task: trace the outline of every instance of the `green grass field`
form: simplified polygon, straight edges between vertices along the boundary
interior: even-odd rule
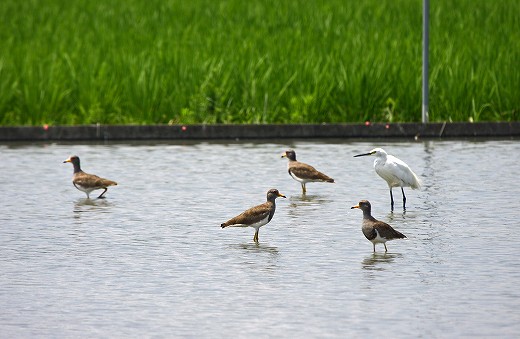
[[[0,8],[0,125],[78,124],[227,123],[274,123],[399,122],[421,121],[422,0],[398,0],[190,0],[1,0]],[[520,119],[520,0],[438,0],[431,3],[430,68],[430,121],[511,121]]]

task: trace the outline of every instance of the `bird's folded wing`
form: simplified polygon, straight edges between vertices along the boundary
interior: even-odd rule
[[[394,229],[389,225],[381,221],[378,221],[376,225],[374,227],[382,238],[389,239],[401,238],[406,237],[401,233],[399,232]]]
[[[292,167],[288,170],[291,172],[297,177],[300,178],[314,179],[325,180],[330,179],[329,177],[322,173],[318,171],[313,167],[309,165],[301,163],[296,166]]]
[[[91,174],[87,174],[85,173],[84,175],[78,176],[74,178],[74,183],[79,184],[77,185],[83,186],[100,187],[107,186],[116,185],[117,183],[113,181],[99,177],[99,176]]]
[[[241,224],[253,224],[261,221],[268,217],[270,213],[270,205],[264,202],[264,204],[253,207],[247,210],[235,217],[231,219],[224,224],[230,225]]]
[[[384,165],[391,168],[391,173],[399,180],[403,181],[407,185],[415,189],[420,187],[421,183],[419,179],[416,175],[410,168],[407,164],[398,159],[395,163]]]

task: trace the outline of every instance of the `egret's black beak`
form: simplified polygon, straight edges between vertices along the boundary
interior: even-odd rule
[[[368,156],[374,154],[371,152],[367,153],[365,153],[356,155],[353,157]]]

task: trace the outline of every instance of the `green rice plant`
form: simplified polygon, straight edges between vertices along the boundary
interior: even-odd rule
[[[421,62],[422,14],[421,1],[397,0],[390,1],[224,0],[149,0],[145,2],[134,0],[2,0],[0,6],[0,125],[72,124],[237,123],[285,123],[402,122],[421,121]],[[438,1],[431,2],[430,73],[430,121],[518,121],[520,77],[520,24],[517,19],[520,3],[516,0],[489,1],[483,0]]]

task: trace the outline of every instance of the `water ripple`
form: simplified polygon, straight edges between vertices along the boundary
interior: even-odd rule
[[[393,142],[328,140],[324,141],[283,140],[264,142],[219,142],[99,144],[32,144],[0,145],[0,184],[4,197],[0,206],[0,304],[0,325],[3,337],[75,337],[140,336],[225,337],[230,336],[329,337],[396,336],[400,337],[485,336],[516,337],[520,334],[516,311],[520,293],[516,287],[520,277],[520,266],[515,257],[519,244],[511,239],[519,213],[516,198],[520,193],[520,183],[516,177],[519,140]],[[388,188],[372,169],[372,159],[351,157],[378,146],[403,159],[420,175],[425,187],[419,191],[407,190],[407,210],[390,212]],[[253,243],[253,228],[220,229],[220,223],[249,207],[264,202],[267,189],[275,187],[288,197],[277,201],[277,210],[271,222],[260,229],[260,243]],[[376,254],[361,232],[362,214],[349,208],[363,198],[372,201],[374,217],[389,223],[408,238],[390,242],[387,254],[378,245]],[[72,154],[79,154],[85,171],[115,179],[120,185],[110,188],[105,199],[88,199],[71,185],[72,168],[62,161]],[[294,147],[300,159],[335,177],[336,184],[311,183],[305,196],[301,194],[301,186],[287,175],[286,162],[279,158],[282,151]]]

